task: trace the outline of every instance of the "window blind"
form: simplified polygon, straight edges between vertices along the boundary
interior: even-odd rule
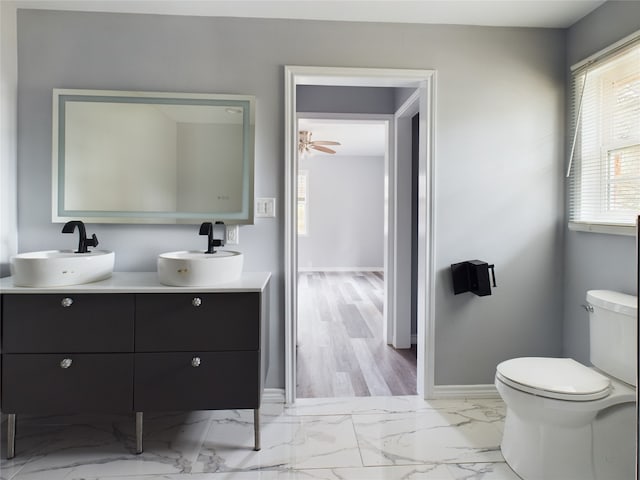
[[[569,224],[588,224],[634,226],[640,210],[640,36],[636,35],[634,39],[608,53],[590,61],[573,71],[571,88],[570,117],[572,121],[570,125],[569,210]]]

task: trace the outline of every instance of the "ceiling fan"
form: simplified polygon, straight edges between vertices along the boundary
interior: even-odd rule
[[[298,147],[299,153],[310,152],[311,150],[315,150],[330,154],[334,154],[337,152],[334,150],[326,147],[326,145],[342,145],[338,142],[332,141],[312,141],[311,138],[312,133],[309,131],[299,131],[299,142]]]

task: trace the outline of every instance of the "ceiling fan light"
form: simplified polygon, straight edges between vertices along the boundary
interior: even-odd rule
[[[298,147],[299,153],[309,153],[313,150],[331,154],[337,153],[335,151],[321,145],[340,145],[340,142],[328,141],[312,141],[311,138],[312,133],[310,131],[302,130],[299,133],[299,140]]]

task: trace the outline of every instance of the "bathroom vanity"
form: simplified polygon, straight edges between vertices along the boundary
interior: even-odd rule
[[[211,287],[172,287],[159,284],[156,273],[127,273],[121,272],[106,280],[89,284],[46,288],[15,287],[11,277],[0,279],[2,318],[1,360],[2,370],[1,410],[8,415],[7,457],[12,458],[15,453],[16,415],[21,414],[50,414],[92,412],[104,413],[136,412],[136,453],[143,451],[143,412],[148,411],[175,411],[233,409],[254,409],[255,450],[260,450],[259,410],[268,368],[268,351],[269,273],[243,273],[239,280]]]

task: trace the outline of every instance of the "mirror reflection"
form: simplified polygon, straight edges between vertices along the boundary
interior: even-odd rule
[[[54,113],[53,158],[54,176],[53,221],[65,221],[70,218],[101,223],[197,223],[205,219],[223,220],[228,223],[253,223],[253,180],[254,98],[249,96],[172,94],[168,93],[67,90],[57,89],[54,93]]]

